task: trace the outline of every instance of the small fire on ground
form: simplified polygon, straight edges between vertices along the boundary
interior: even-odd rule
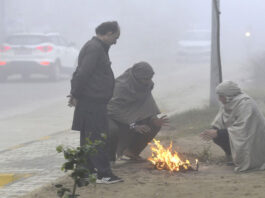
[[[168,170],[172,172],[174,171],[179,172],[177,171],[197,170],[198,170],[199,164],[198,166],[198,161],[196,158],[195,162],[196,160],[195,168],[190,164],[189,160],[182,161],[176,151],[172,151],[172,142],[171,142],[169,147],[168,148],[164,148],[163,145],[161,145],[159,140],[153,139],[154,144],[151,144],[152,156],[147,159],[154,165],[156,169],[161,170]]]

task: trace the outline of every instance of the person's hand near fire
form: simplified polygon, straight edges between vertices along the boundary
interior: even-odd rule
[[[167,116],[168,115],[163,115],[163,116],[159,118],[157,117],[156,116],[151,119],[151,120],[156,127],[168,126],[169,120]]]
[[[147,125],[143,124],[139,124],[133,123],[130,125],[130,129],[134,129],[134,131],[139,133],[142,134],[147,134],[151,132],[151,128]],[[156,117],[151,118],[151,122],[152,122],[154,126],[159,127],[166,126],[168,124],[169,120],[165,114],[164,116],[163,116],[159,118],[155,116]]]
[[[209,141],[217,137],[218,134],[216,129],[207,129],[201,133],[200,136],[203,140],[208,141]]]

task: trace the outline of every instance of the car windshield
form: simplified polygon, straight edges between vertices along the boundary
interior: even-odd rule
[[[190,31],[192,32],[187,32],[187,33],[184,38],[184,40],[194,40],[198,41],[202,40],[200,41],[205,40],[210,40],[211,38],[210,32],[206,31],[193,31],[195,32]]]
[[[49,42],[49,38],[45,36],[35,35],[17,35],[15,36],[11,36],[7,38],[6,42],[10,44],[17,45],[33,45],[42,43],[47,42]]]

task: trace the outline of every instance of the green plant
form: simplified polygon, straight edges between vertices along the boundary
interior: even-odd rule
[[[67,172],[67,171],[71,171],[70,177],[73,179],[74,183],[72,190],[72,191],[68,188],[65,187],[61,184],[56,184],[55,186],[57,189],[57,196],[61,198],[75,198],[79,196],[76,192],[77,187],[87,186],[90,182],[95,184],[96,178],[96,176],[90,173],[91,172],[87,169],[83,167],[86,162],[86,158],[88,155],[92,155],[96,153],[98,148],[99,147],[103,145],[103,141],[97,140],[93,142],[91,140],[87,139],[87,144],[84,145],[76,148],[68,147],[66,147],[62,145],[57,146],[56,149],[58,153],[63,153],[66,161],[62,166],[62,171]]]
[[[197,153],[197,154],[199,161],[204,162],[209,162],[211,158],[211,144],[206,144],[203,146],[203,150],[202,151]]]

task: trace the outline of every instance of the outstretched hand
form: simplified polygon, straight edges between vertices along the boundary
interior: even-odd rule
[[[217,130],[215,129],[208,129],[204,131],[200,134],[200,136],[201,138],[206,141],[209,141],[217,137]]]
[[[153,120],[152,120],[154,125],[157,127],[168,126],[169,120],[167,116],[165,115],[160,118],[153,118]]]
[[[77,103],[77,99],[76,99],[71,95],[66,96],[69,98],[68,102],[68,106],[71,107],[75,107]]]

